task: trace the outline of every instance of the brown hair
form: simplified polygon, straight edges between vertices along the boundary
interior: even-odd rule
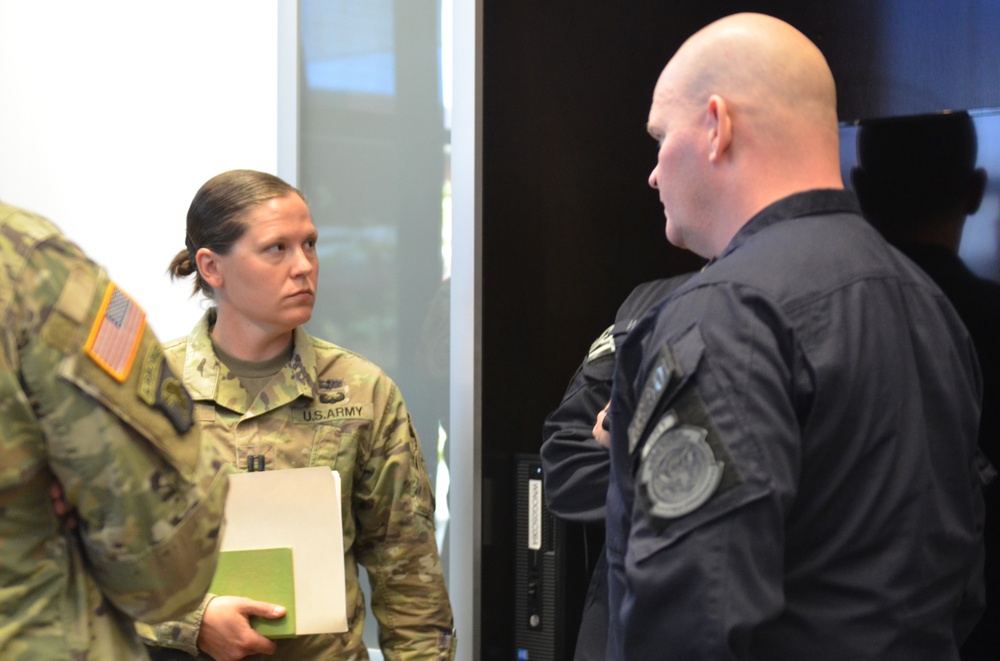
[[[227,254],[233,245],[246,231],[246,213],[259,204],[294,193],[304,198],[296,188],[274,175],[252,170],[231,170],[215,176],[202,185],[194,197],[187,213],[185,248],[172,259],[167,271],[173,280],[195,274],[193,295],[200,292],[211,298],[214,292],[197,271],[195,256],[198,250],[203,247],[221,255]]]

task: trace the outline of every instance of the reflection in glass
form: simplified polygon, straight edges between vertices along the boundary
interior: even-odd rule
[[[299,187],[308,199],[319,234],[320,294],[309,329],[315,336],[330,340],[372,360],[396,381],[405,399],[418,434],[437,499],[438,543],[447,580],[447,469],[450,224],[449,130],[444,81],[449,80],[450,61],[442,47],[442,13],[449,11],[450,3],[397,0],[300,0]],[[364,635],[369,647],[377,648],[373,617]]]
[[[1000,111],[959,111],[869,120],[841,127],[842,169],[844,181],[855,189],[866,218],[893,244],[918,265],[939,285],[967,327],[978,356],[982,376],[983,396],[979,440],[980,449],[994,466],[1000,466],[1000,257]],[[985,566],[987,611],[962,648],[963,660],[995,659],[1000,643],[1000,480],[986,487]],[[992,469],[985,466],[980,472],[987,477]],[[947,389],[949,384],[934,384]]]
[[[900,181],[895,187],[897,199],[907,201],[908,191],[921,191],[924,181],[937,182],[946,167],[936,156],[945,146],[935,147],[931,135],[926,132],[927,121],[937,117],[947,122],[949,117],[966,116],[972,123],[974,140],[972,165],[986,174],[986,182],[978,209],[965,217],[960,239],[959,254],[966,265],[979,276],[1000,282],[1000,109],[969,111],[965,113],[945,113],[903,117],[890,117],[844,123],[840,129],[842,174],[846,187],[854,188],[851,171],[858,167],[858,135],[860,127],[867,126],[869,132],[878,131],[880,127],[904,132],[909,135],[908,146],[897,161],[905,166],[900,172]],[[929,190],[939,190],[941,185],[932,183]],[[946,139],[939,133],[938,140]],[[903,206],[911,206],[908,201]]]

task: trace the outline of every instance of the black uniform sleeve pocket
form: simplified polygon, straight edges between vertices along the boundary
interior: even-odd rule
[[[657,520],[645,514],[642,504],[637,501],[634,506],[631,534],[628,545],[629,553],[635,563],[639,564],[662,551],[681,543],[684,538],[694,530],[714,525],[727,525],[726,517],[741,516],[741,510],[768,496],[773,489],[765,482],[756,480],[752,482],[744,482],[735,487],[715,496],[707,503],[695,511],[680,518],[669,521]]]
[[[727,516],[738,514],[738,510],[770,494],[773,488],[767,475],[762,474],[757,462],[740,460],[723,440],[699,392],[696,376],[705,348],[699,328],[694,324],[663,349],[671,354],[669,360],[661,362],[672,375],[654,407],[655,413],[644,427],[644,433],[634,450],[632,467],[635,490],[629,551],[637,562],[675,544],[692,530],[712,524]]]

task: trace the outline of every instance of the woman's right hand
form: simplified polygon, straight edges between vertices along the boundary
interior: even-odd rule
[[[228,596],[215,596],[206,606],[197,640],[198,648],[217,661],[236,661],[252,654],[273,655],[276,650],[275,642],[263,636],[251,627],[249,619],[252,615],[273,619],[283,616],[286,611],[285,607],[242,597]]]

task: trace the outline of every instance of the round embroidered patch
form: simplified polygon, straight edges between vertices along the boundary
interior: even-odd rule
[[[671,414],[661,419],[652,432],[644,449],[638,477],[639,491],[648,513],[654,517],[664,519],[678,518],[698,508],[712,496],[721,481],[723,464],[715,459],[714,453],[706,440],[707,432],[704,428],[687,425],[676,426],[677,418]]]

